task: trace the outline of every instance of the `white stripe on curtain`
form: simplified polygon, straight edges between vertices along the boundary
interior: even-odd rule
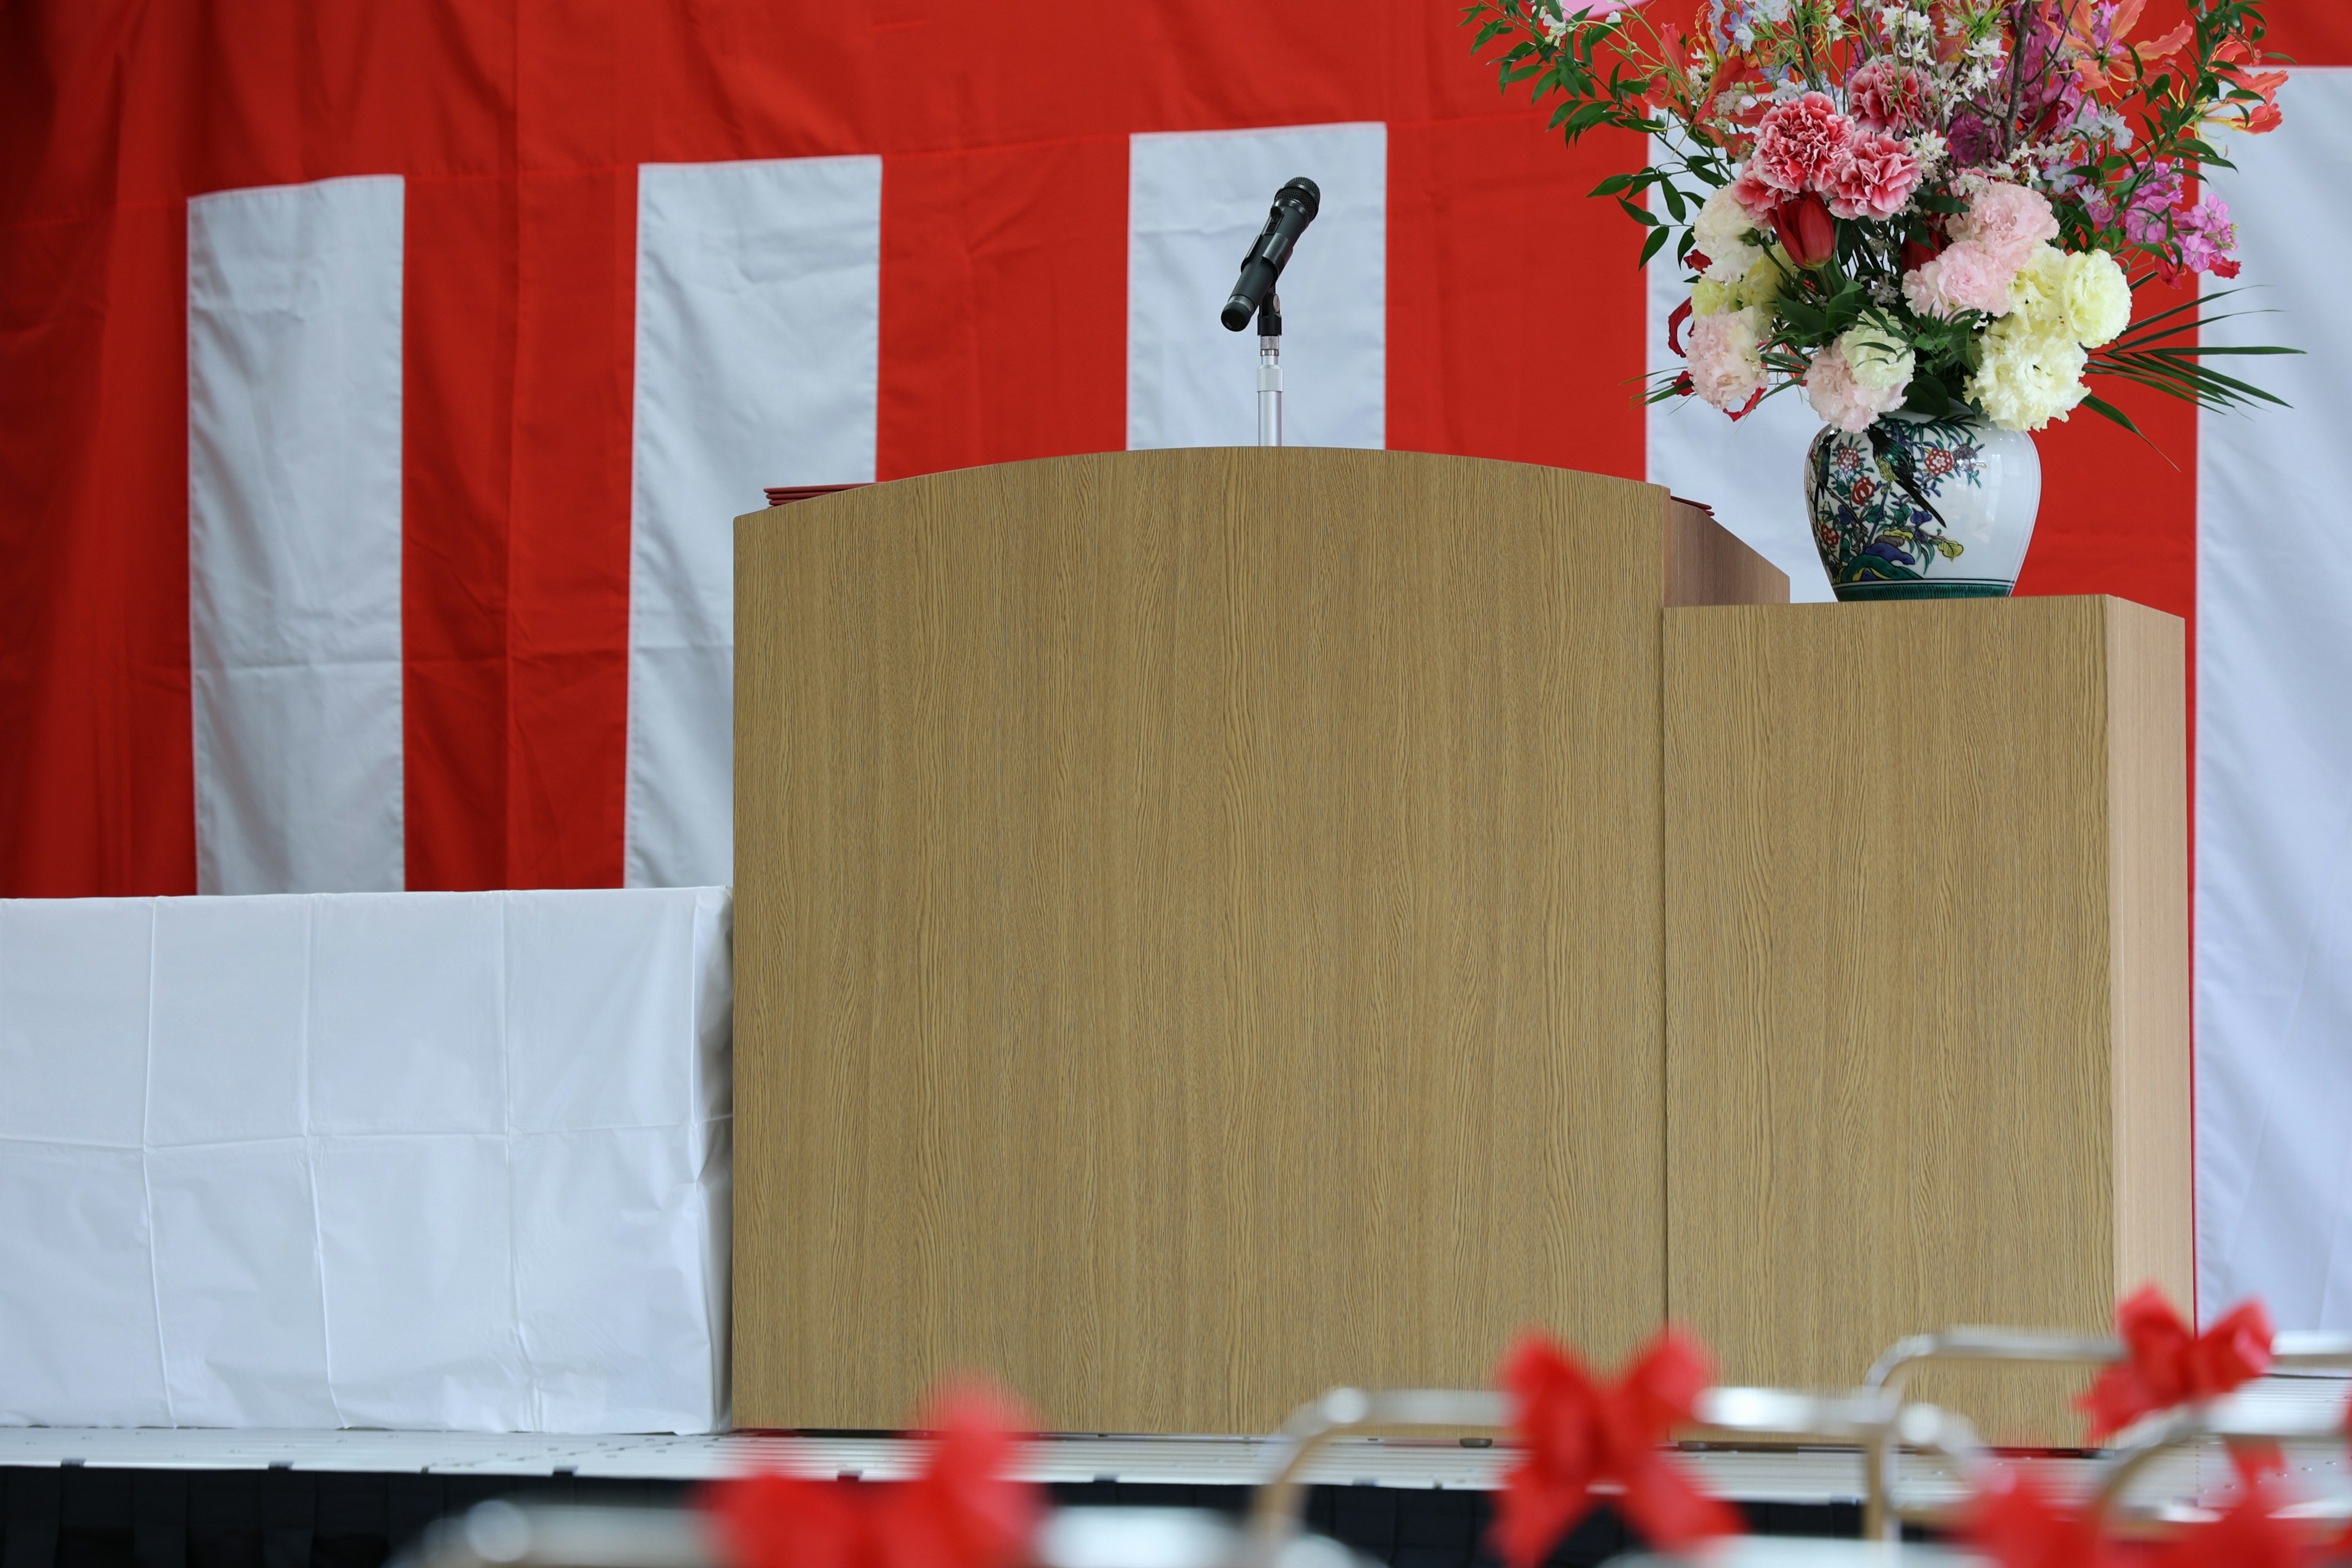
[[[2343,432],[2352,411],[2352,307],[2339,273],[2352,231],[2343,199],[2343,148],[2352,144],[2352,70],[2300,69],[2282,94],[2286,124],[2270,136],[2231,138],[2223,150],[2239,168],[2213,171],[2212,188],[2231,205],[2240,230],[2243,292],[2210,308],[2273,311],[2211,329],[2208,341],[2309,346],[2309,357],[2220,359],[2212,364],[2289,399],[2294,407],[2200,419],[2197,866],[2197,1161],[2200,1307],[2208,1317],[2252,1294],[2263,1297],[2280,1328],[2352,1330],[2352,1142],[2343,1125],[2352,1097],[2352,538],[2347,529],[2352,453]]]
[[[763,506],[762,486],[869,482],[875,478],[878,359],[881,159],[871,156],[648,166],[640,167],[634,450],[632,596],[625,877],[630,887],[731,883],[732,518]]]
[[[1257,335],[1226,331],[1217,319],[1252,241],[1263,228],[1275,192],[1290,177],[1305,174],[1320,188],[1320,210],[1281,279],[1286,445],[1380,448],[1385,444],[1387,131],[1382,123],[1365,123],[1223,132],[1140,134],[1130,139],[1128,447],[1131,449],[1255,444]]]
[[[199,890],[205,893],[398,890],[404,882],[401,615],[403,181],[392,175],[213,194],[189,201],[187,282],[190,468],[190,605]]]

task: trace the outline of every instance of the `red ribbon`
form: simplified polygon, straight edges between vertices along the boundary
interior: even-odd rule
[[[2091,1521],[2062,1506],[2034,1479],[2005,1469],[1972,1500],[1963,1529],[1968,1542],[2002,1568],[2115,1568],[2121,1556]]]
[[[969,1387],[940,1397],[922,1422],[936,1436],[921,1474],[905,1482],[870,1485],[814,1479],[771,1471],[715,1484],[704,1497],[729,1568],[1006,1568],[1024,1560],[1041,1510],[1037,1488],[1005,1476],[1017,1449],[1017,1420],[1009,1405],[985,1391]]]
[[[1680,330],[1692,316],[1694,306],[1693,300],[1685,299],[1670,316],[1668,326],[1669,347],[1679,357],[1688,357],[1679,341]]]
[[[1508,1568],[1533,1568],[1594,1507],[1594,1488],[1610,1483],[1622,1489],[1618,1505],[1622,1518],[1653,1545],[1674,1551],[1738,1531],[1738,1518],[1729,1507],[1702,1492],[1658,1447],[1676,1425],[1691,1421],[1696,1398],[1712,1375],[1705,1354],[1694,1342],[1668,1329],[1651,1342],[1612,1386],[1597,1381],[1580,1362],[1538,1332],[1525,1334],[1502,1364],[1499,1382],[1514,1401],[1513,1427],[1525,1454],[1505,1477],[1493,1535]]]
[[[2158,1568],[2294,1568],[2312,1561],[2312,1542],[2293,1525],[2273,1516],[2274,1500],[2264,1487],[2252,1484],[2237,1502],[2212,1521],[2190,1527],[2157,1558]]]
[[[2147,1415],[2230,1393],[2271,1365],[2273,1330],[2265,1310],[2257,1300],[2242,1303],[2199,1336],[2151,1285],[2126,1300],[2116,1311],[2117,1329],[2127,1349],[2127,1362],[2107,1370],[2075,1405],[2089,1415],[2089,1438],[2095,1443]]]
[[[2126,1548],[2103,1534],[2093,1521],[2062,1505],[2029,1476],[2004,1471],[1973,1500],[1963,1530],[1969,1543],[2002,1568],[2125,1568],[2127,1564],[2152,1563],[2154,1568],[2295,1568],[2307,1562],[2311,1542],[2294,1526],[2274,1517],[2275,1500],[2266,1487],[2252,1480],[2237,1501],[2214,1521],[2189,1527],[2159,1552]]]

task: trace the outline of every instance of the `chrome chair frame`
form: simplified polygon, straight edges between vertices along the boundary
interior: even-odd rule
[[[1303,1471],[1324,1445],[1349,1433],[1440,1429],[1505,1434],[1510,1426],[1508,1397],[1494,1391],[1410,1390],[1366,1391],[1340,1387],[1295,1410],[1278,1433],[1266,1479],[1255,1494],[1249,1522],[1249,1568],[1267,1568],[1303,1525]],[[1694,1430],[1714,1436],[1786,1443],[1821,1442],[1868,1447],[1883,1438],[1944,1456],[1967,1476],[1978,1475],[1989,1458],[1967,1419],[1927,1405],[1901,1405],[1878,1391],[1864,1389],[1843,1394],[1811,1394],[1770,1388],[1714,1387],[1698,1396]]]
[[[1985,1364],[2105,1366],[2123,1363],[2128,1351],[2118,1337],[1983,1327],[1957,1327],[1936,1333],[1904,1338],[1881,1354],[1864,1375],[1864,1385],[1899,1405],[1911,1375],[1921,1367],[1937,1362]],[[1943,1510],[1904,1508],[1895,1491],[1901,1444],[1890,1426],[1864,1445],[1866,1471],[1864,1539],[1896,1541],[1903,1523],[1949,1524]],[[2282,1373],[2352,1372],[2352,1334],[2289,1332],[2274,1336],[2273,1371]],[[2145,1458],[2133,1468],[2134,1476],[2145,1468]]]
[[[1896,1541],[1905,1522],[1948,1527],[1955,1521],[1949,1507],[1906,1502],[1899,1492],[1899,1459],[1905,1450],[1940,1455],[1972,1486],[1993,1462],[1967,1418],[1930,1405],[1905,1403],[1905,1390],[1916,1369],[1937,1362],[2020,1365],[2109,1365],[2125,1360],[2126,1349],[2116,1338],[1968,1326],[1902,1340],[1876,1359],[1861,1386],[1843,1394],[1807,1394],[1769,1388],[1713,1387],[1700,1394],[1691,1432],[1704,1439],[1852,1445],[1864,1457],[1864,1541]],[[1305,1476],[1313,1458],[1330,1443],[1351,1434],[1437,1430],[1507,1435],[1509,1398],[1496,1391],[1416,1389],[1366,1391],[1343,1386],[1297,1408],[1277,1433],[1245,1524],[1224,1562],[1232,1568],[1345,1568],[1346,1552],[1303,1532]],[[690,1510],[488,1502],[435,1524],[394,1568],[720,1568],[700,1516]],[[2157,1529],[2206,1516],[2193,1507],[2171,1506],[2137,1514],[2126,1506],[2128,1489],[2159,1457],[2188,1444],[2213,1439],[2228,1444],[2341,1440],[2346,1420],[2285,1420],[2265,1415],[2237,1397],[2206,1403],[2142,1423],[2105,1460],[2091,1500],[2102,1517],[2119,1528]],[[2352,1335],[2281,1334],[2274,1342],[2274,1371],[2352,1373]],[[2299,1508],[2299,1513],[2352,1517],[2352,1497]]]

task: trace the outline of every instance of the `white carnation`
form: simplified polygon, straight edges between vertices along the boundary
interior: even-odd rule
[[[1746,277],[1760,252],[1746,237],[1753,231],[1753,219],[1727,187],[1715,192],[1701,208],[1694,223],[1694,244],[1711,262],[1705,276],[1720,283],[1737,283]]]
[[[1711,263],[1703,276],[1721,283],[1736,286],[1742,282],[1764,253],[1757,247],[1744,244],[1736,244],[1723,252],[1704,251]]]

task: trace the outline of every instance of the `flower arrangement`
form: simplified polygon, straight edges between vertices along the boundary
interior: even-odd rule
[[[2137,289],[2198,274],[2234,278],[2234,231],[2224,204],[2190,187],[2199,168],[2224,164],[2218,135],[2274,129],[2284,72],[2263,69],[2262,0],[2188,0],[2186,20],[2158,37],[2142,37],[2145,0],[1703,0],[1682,24],[1660,18],[1670,0],[1478,0],[1465,11],[1479,49],[1507,38],[1497,64],[1505,89],[1527,81],[1570,142],[1601,125],[1645,133],[1654,162],[1598,186],[1647,229],[1643,266],[1671,242],[1693,282],[1668,331],[1688,370],[1661,378],[1650,400],[1695,395],[1739,418],[1768,395],[1797,387],[1830,426],[1859,433],[1898,409],[1937,419],[1979,414],[2009,431],[2038,431],[2082,405],[2131,429],[2129,417],[2085,384],[2099,374],[2222,409],[2279,400],[2203,363],[2207,356],[2294,351],[2198,344],[2200,310],[2226,289],[2134,320]]]

